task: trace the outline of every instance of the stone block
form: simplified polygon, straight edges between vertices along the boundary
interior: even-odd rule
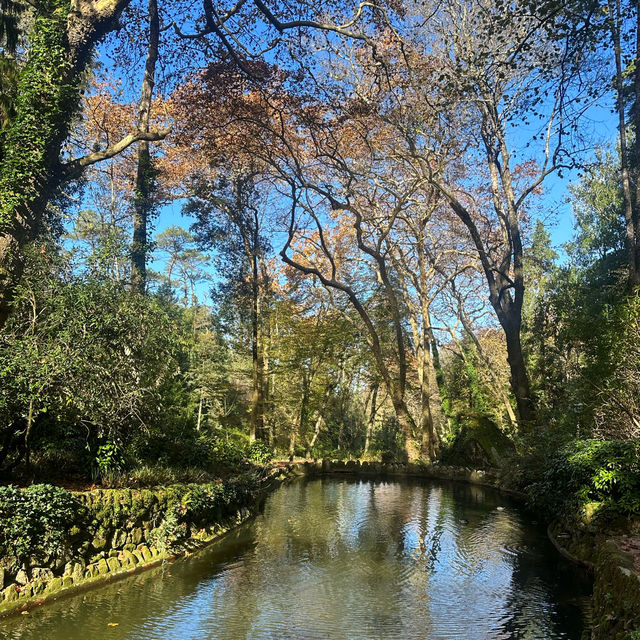
[[[19,596],[18,593],[17,588],[15,584],[12,584],[5,588],[3,592],[4,596],[4,602],[11,602],[17,600]]]
[[[101,575],[106,574],[109,572],[109,567],[106,560],[103,558],[98,561],[97,566],[98,573]]]
[[[110,557],[107,561],[108,566],[111,571],[114,572],[118,571],[121,568],[121,564],[117,557]]]

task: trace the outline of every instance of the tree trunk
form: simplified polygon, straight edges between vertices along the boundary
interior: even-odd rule
[[[256,250],[252,256],[252,387],[252,394],[250,424],[250,441],[264,438],[264,371],[263,348],[261,341],[261,295],[259,277],[259,260]]]
[[[419,453],[414,445],[413,440],[416,425],[406,405],[404,398],[404,394],[399,389],[395,388],[389,390],[392,402],[400,430],[403,436],[404,442],[404,449],[407,461],[414,461],[419,457]]]
[[[634,203],[631,190],[629,152],[627,145],[625,104],[624,95],[624,70],[622,66],[621,31],[623,21],[620,0],[608,0],[610,33],[614,49],[615,69],[616,108],[618,117],[618,136],[620,148],[620,173],[623,201],[623,208],[626,229],[625,244],[627,252],[628,272],[628,281],[630,289],[634,289],[640,282],[640,265],[637,260],[638,251],[635,222],[639,224],[637,211],[634,211]]]
[[[38,237],[46,212],[47,204],[65,177],[60,164],[61,149],[77,111],[82,89],[82,76],[94,45],[100,38],[116,27],[119,15],[130,0],[106,0],[100,1],[78,0],[73,2],[68,14],[60,7],[37,16],[29,35],[30,45],[27,63],[20,74],[14,119],[5,132],[0,170],[0,290],[0,330],[4,325],[10,312],[15,289],[21,279],[25,264],[25,246]]]
[[[290,458],[295,455],[295,447],[297,443],[297,439],[304,433],[304,427],[309,396],[310,384],[308,375],[304,372],[303,375],[303,386],[301,403],[298,421],[293,423],[290,434],[289,453]]]
[[[324,419],[321,412],[318,410],[314,427],[314,432],[312,438],[309,442],[306,452],[306,458],[311,458],[312,454],[313,448],[321,431],[322,426],[324,423]]]
[[[421,430],[421,457],[425,457],[430,460],[434,459],[436,455],[436,439],[434,427],[433,417],[431,409],[430,386],[430,376],[431,362],[426,332],[425,329],[424,334],[422,353],[423,355],[419,368],[420,397],[421,401],[420,432]]]
[[[377,397],[379,385],[379,382],[373,382],[371,389],[371,401],[369,417],[367,423],[364,449],[363,454],[366,455],[369,451],[375,418],[377,411]]]
[[[196,427],[197,432],[200,432],[201,426],[202,413],[203,403],[203,391],[204,390],[200,389],[200,393],[198,410],[197,423],[197,429]]]
[[[533,426],[536,416],[535,406],[531,396],[530,386],[522,350],[520,335],[520,328],[519,323],[514,326],[510,324],[503,325],[506,338],[507,354],[507,358],[510,370],[510,378],[512,390],[516,399],[518,414],[520,418],[520,428],[526,432]]]
[[[148,141],[138,141],[138,157],[133,216],[133,237],[131,257],[131,279],[132,289],[139,293],[144,293],[146,288],[146,256],[148,248],[148,237],[147,232],[148,220],[153,208],[152,201],[152,194],[154,183],[154,170]],[[149,0],[148,4],[149,16],[149,41],[138,116],[138,127],[141,131],[149,132],[150,113],[155,82],[155,70],[158,53],[160,27],[157,0]]]

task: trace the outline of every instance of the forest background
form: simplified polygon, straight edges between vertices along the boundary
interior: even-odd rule
[[[640,270],[639,13],[636,1],[536,2],[502,0],[374,3],[240,0],[236,3],[147,0],[1,0],[0,41],[0,465],[6,480],[140,485],[206,479],[275,457],[358,458],[500,466],[543,507],[556,514],[594,503],[603,514],[640,511]],[[575,233],[559,247],[548,229],[568,229],[571,214]]]

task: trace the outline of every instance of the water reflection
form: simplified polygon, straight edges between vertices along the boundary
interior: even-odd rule
[[[580,608],[589,587],[582,576],[553,551],[541,530],[503,496],[482,488],[417,483],[359,481],[327,479],[293,483],[268,498],[263,514],[197,556],[134,577],[0,622],[2,638],[80,640],[111,638],[131,640],[180,639],[383,638],[445,640],[533,639],[580,638],[584,611]]]

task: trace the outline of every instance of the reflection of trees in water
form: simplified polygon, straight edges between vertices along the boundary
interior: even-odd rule
[[[505,638],[520,637],[535,640],[544,640],[554,637],[565,637],[562,632],[568,629],[578,629],[585,618],[585,595],[589,589],[588,578],[582,570],[565,563],[545,539],[546,545],[528,546],[512,559],[512,581],[505,607],[505,623],[499,630],[505,634]]]
[[[526,529],[519,511],[510,507],[496,509],[505,499],[481,488],[439,484],[324,479],[293,483],[270,495],[263,514],[193,558],[166,566],[164,579],[158,569],[47,607],[11,627],[18,631],[8,638],[66,640],[112,637],[140,640],[152,637],[204,638],[327,637],[427,639],[481,638],[556,638],[580,627],[577,611],[556,604],[571,586],[567,579],[558,580],[558,563],[550,560],[537,532]],[[108,621],[118,622],[116,633],[106,636]]]

